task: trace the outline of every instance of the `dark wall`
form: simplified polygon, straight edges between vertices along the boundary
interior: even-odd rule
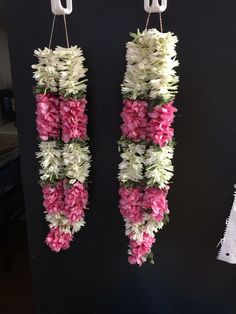
[[[78,44],[83,48],[89,69],[89,131],[93,156],[92,183],[90,190],[90,209],[86,217],[87,225],[76,237],[71,249],[59,254],[53,254],[44,243],[47,227],[44,218],[40,188],[37,184],[38,176],[38,165],[34,155],[37,148],[34,111],[35,105],[31,90],[33,83],[30,65],[35,62],[33,50],[48,44],[52,18],[49,0],[33,1],[8,0],[8,24],[10,48],[16,102],[29,233],[34,288],[38,314],[210,314],[236,314],[236,267],[216,260],[216,245],[223,234],[226,219],[233,200],[233,187],[236,177],[236,127],[235,80],[236,66],[236,29],[235,25],[236,1],[230,0],[223,4],[220,0],[197,1],[181,0],[169,0],[168,10],[163,15],[165,30],[174,31],[179,37],[178,53],[181,64],[179,71],[181,82],[176,104],[179,110],[175,125],[177,145],[175,160],[175,182],[170,192],[171,223],[158,235],[155,250],[155,265],[146,264],[141,268],[129,265],[127,261],[127,249],[123,222],[118,210],[118,196],[117,167],[119,160],[116,141],[119,137],[121,102],[120,85],[125,68],[125,44],[129,39],[129,32],[145,26],[146,16],[143,9],[143,0],[106,0],[92,1],[84,0],[74,1],[74,10],[68,21],[71,44]],[[64,44],[64,38],[62,18],[58,17],[54,43]],[[158,26],[158,15],[153,15],[151,26]]]

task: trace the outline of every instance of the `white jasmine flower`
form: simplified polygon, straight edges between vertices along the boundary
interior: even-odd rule
[[[32,67],[34,70],[34,74],[33,76],[36,81],[38,86],[44,88],[49,91],[52,92],[56,92],[58,91],[58,87],[59,73],[57,69],[58,65],[58,58],[54,53],[53,51],[47,48],[43,50],[39,49],[34,51],[34,55],[38,58],[38,64],[32,65]]]
[[[83,65],[85,59],[84,59],[82,51],[79,47],[73,46],[69,48],[56,47],[55,53],[59,60],[58,67],[58,71],[60,72],[59,85],[59,89],[62,94],[66,97],[71,96],[75,96],[79,93],[85,93],[88,86],[84,83],[88,80],[85,78],[87,70]]]
[[[172,161],[174,150],[173,146],[169,145],[163,147],[162,148],[157,146],[152,146],[148,149],[147,149],[145,157],[145,165],[146,169],[145,176],[148,181],[147,184],[149,186],[158,185],[161,189],[166,187],[173,176],[173,172],[174,168],[173,169]]]
[[[122,92],[126,95],[133,99],[140,98],[145,98],[156,99],[157,97],[161,98],[166,102],[174,98],[174,96],[177,92],[177,86],[179,79],[174,68],[179,65],[178,61],[176,59],[176,53],[175,48],[178,40],[176,36],[169,32],[167,33],[162,33],[155,29],[150,29],[134,35],[133,34],[134,40],[127,43],[127,53],[126,57],[127,61],[127,69],[122,87]]]
[[[70,229],[70,227],[71,225],[68,218],[62,213],[58,213],[52,214],[47,213],[46,215],[46,219],[49,223],[49,227],[52,228],[59,227],[61,231],[68,232],[72,231]]]
[[[163,228],[164,224],[164,222],[162,221],[159,222],[154,219],[148,215],[149,216],[147,220],[146,219],[146,224],[144,230],[145,228],[145,233],[149,234],[150,236],[155,237],[155,235],[159,230]]]
[[[65,233],[69,233],[73,235],[75,233],[79,231],[85,224],[85,220],[82,218],[80,221],[72,223],[69,220],[63,213],[59,213],[53,214],[46,213],[46,221],[50,222],[49,223],[49,227],[52,228],[56,228],[56,227],[60,228],[60,231]]]
[[[64,172],[65,170],[65,176],[69,178],[70,178],[70,184],[74,184],[77,181],[84,183],[88,177],[89,175],[90,164],[91,158],[88,145],[87,147],[79,143],[71,143],[69,144],[65,144],[62,151],[63,163],[65,167]]]
[[[80,229],[84,226],[85,226],[85,221],[83,218],[79,221],[74,223],[72,223],[72,234],[77,232],[81,230]]]
[[[75,96],[85,93],[87,88],[85,75],[87,70],[83,65],[85,59],[80,48],[76,46],[71,46],[73,47],[67,48],[58,47],[54,50],[48,49],[49,48],[35,50],[35,55],[38,59],[38,64],[32,65],[34,72],[33,76],[37,82],[38,87],[41,87],[50,92],[60,92],[64,97]]]
[[[164,225],[163,221],[159,222],[152,218],[149,214],[145,213],[144,216],[143,221],[137,223],[133,223],[131,222],[127,219],[125,219],[126,236],[127,236],[131,239],[138,242],[138,243],[142,243],[143,241],[143,237],[144,233],[146,233],[153,237],[154,237],[158,230],[162,229]]]
[[[43,141],[39,144],[40,152],[36,153],[36,157],[40,159],[40,163],[41,167],[40,172],[40,179],[44,181],[49,180],[51,180],[55,178],[57,179],[60,177],[62,168],[61,152],[57,145],[56,141],[49,141],[45,142]]]
[[[145,150],[145,145],[141,144],[139,144],[131,143],[126,146],[128,147],[123,148],[124,152],[121,155],[122,160],[123,159],[119,166],[119,180],[123,183],[127,182],[128,181],[138,182],[143,180],[143,166]]]

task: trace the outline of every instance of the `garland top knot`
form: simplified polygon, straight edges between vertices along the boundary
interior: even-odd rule
[[[126,57],[127,61],[127,69],[122,87],[122,92],[125,98],[137,100],[136,99],[154,100],[156,105],[158,104],[167,103],[174,98],[177,91],[179,79],[174,68],[180,64],[176,59],[176,52],[175,48],[178,41],[177,36],[170,32],[164,33],[159,32],[157,29],[149,29],[142,32],[138,30],[137,33],[130,33],[133,40],[127,43],[127,53]]]
[[[59,93],[61,96],[74,98],[79,99],[83,98],[86,92],[87,88],[87,81],[86,76],[87,68],[83,67],[84,59],[82,50],[77,46],[73,46],[69,48],[58,47],[54,50],[44,48],[43,50],[39,49],[34,51],[34,55],[38,58],[38,64],[31,66],[34,70],[34,77],[37,82],[36,93]]]

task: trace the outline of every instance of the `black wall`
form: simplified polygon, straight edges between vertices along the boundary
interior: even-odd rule
[[[33,81],[30,65],[35,62],[33,50],[48,44],[52,18],[49,0],[34,1],[30,0],[8,0],[8,24],[10,48],[16,102],[25,193],[29,231],[34,289],[38,313],[45,314],[209,314],[236,314],[236,267],[216,260],[216,245],[222,236],[233,198],[233,188],[236,178],[236,102],[235,98],[236,82],[236,28],[235,24],[236,2],[232,0],[224,2],[217,0],[198,1],[180,0],[169,0],[168,9],[163,15],[165,30],[172,30],[179,36],[178,53],[181,64],[179,71],[181,82],[176,104],[179,110],[175,125],[177,145],[175,160],[175,182],[170,192],[171,223],[158,235],[155,250],[155,265],[146,264],[141,268],[129,265],[127,261],[127,249],[123,222],[118,210],[118,196],[117,167],[119,160],[116,143],[120,135],[120,114],[122,106],[120,88],[125,66],[125,44],[129,39],[129,32],[144,28],[146,17],[143,8],[143,0],[106,0],[92,1],[84,0],[74,1],[74,10],[68,21],[71,44],[78,44],[83,48],[89,69],[89,132],[93,157],[92,182],[90,189],[90,209],[86,217],[87,225],[76,237],[71,249],[59,254],[53,254],[44,243],[44,238],[48,230],[44,218],[40,188],[37,184],[38,176],[38,165],[34,155],[37,148],[34,111],[35,105],[32,90]],[[64,45],[63,21],[58,17],[54,43]],[[150,26],[158,27],[158,15],[153,15]]]

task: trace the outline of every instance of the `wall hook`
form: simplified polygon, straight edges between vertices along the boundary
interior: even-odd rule
[[[150,0],[144,0],[144,8],[147,13],[160,13],[164,12],[167,8],[167,0],[161,0],[161,5],[159,4],[159,0]],[[150,1],[153,3],[151,4],[150,5]]]
[[[73,10],[72,4],[72,0],[66,0],[66,4],[67,6],[68,7],[64,8],[61,3],[61,0],[51,0],[51,8],[54,15],[68,15],[72,13],[72,8]]]

